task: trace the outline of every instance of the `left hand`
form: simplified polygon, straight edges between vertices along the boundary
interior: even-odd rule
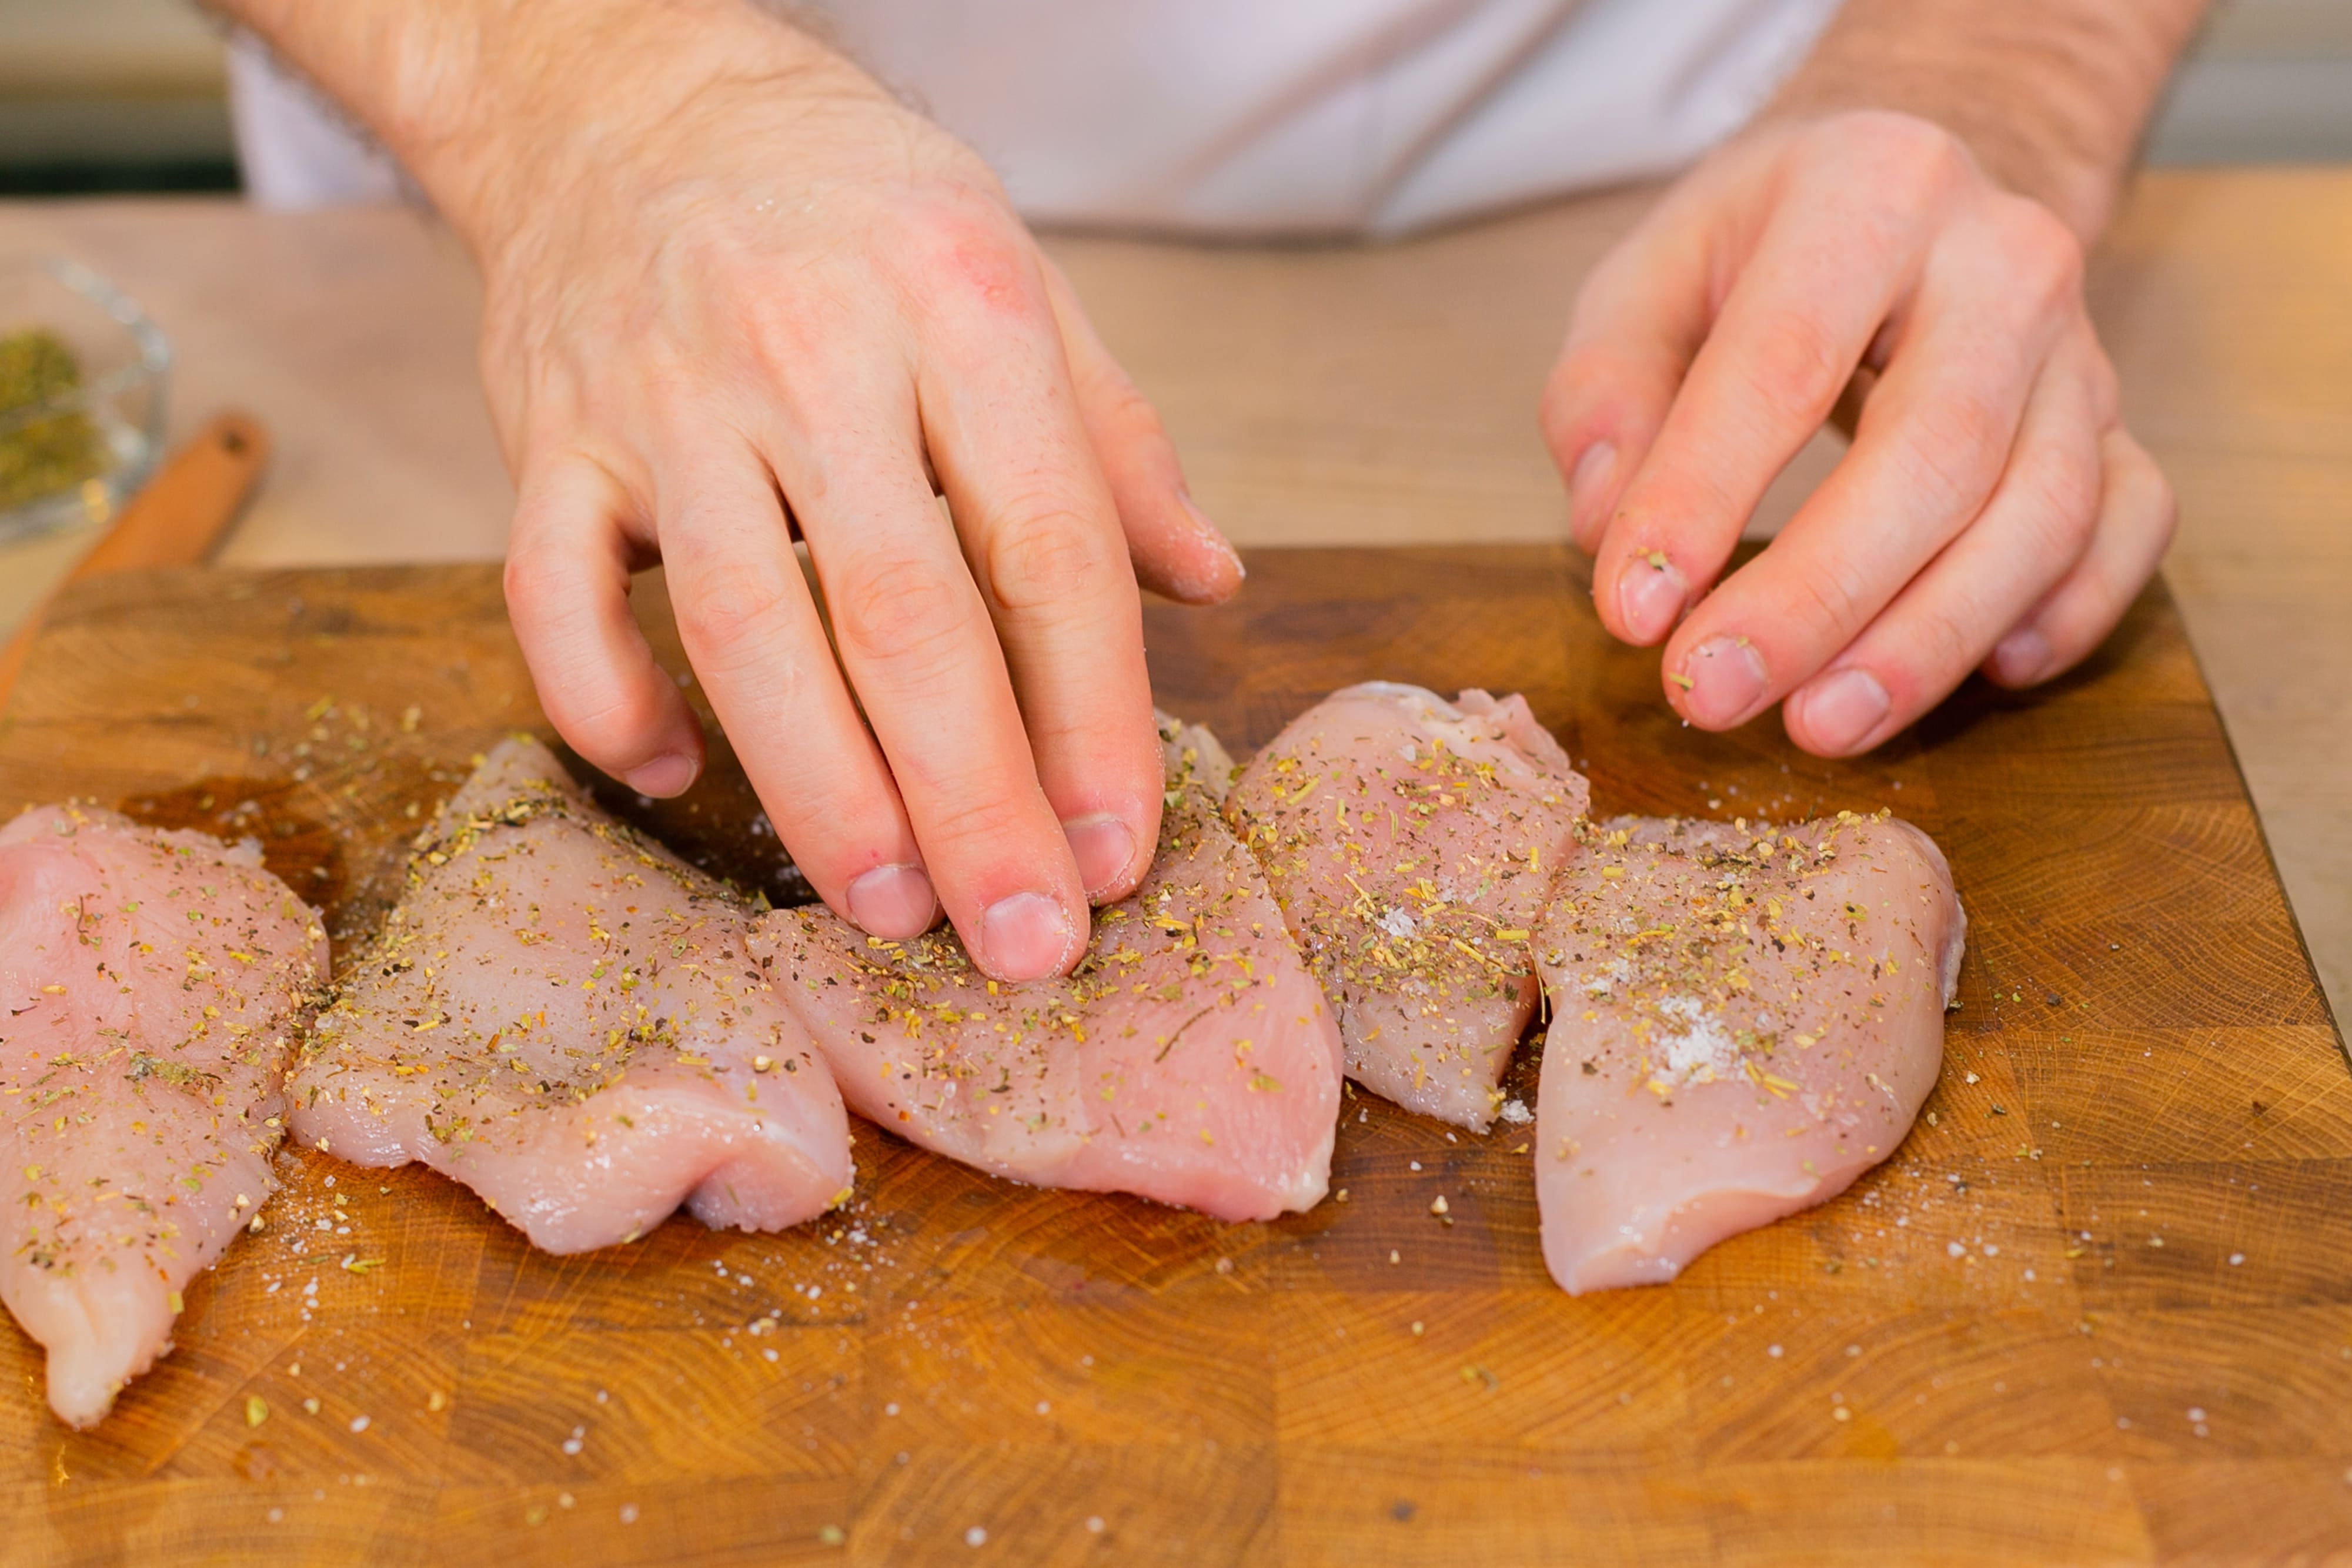
[[[1543,431],[1570,486],[1574,539],[1594,556],[1598,614],[1612,634],[1640,646],[1667,639],[1662,669],[1667,700],[1694,726],[1720,731],[1780,703],[1791,740],[1818,756],[1853,755],[1896,735],[1979,668],[2001,685],[2030,686],[2070,668],[2106,636],[2153,571],[2173,532],[2175,507],[2164,476],[2120,423],[2116,375],[2090,325],[2082,289],[2083,244],[2048,207],[1997,186],[1957,138],[1926,120],[1885,111],[1848,111],[1756,126],[1691,171],[1586,281],[1544,400]],[[1853,447],[1772,544],[1717,588],[1715,582],[1768,484],[1830,415],[1858,371],[1868,372]]]

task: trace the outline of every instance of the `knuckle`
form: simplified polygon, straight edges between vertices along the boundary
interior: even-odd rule
[[[1981,497],[1990,490],[2006,457],[2014,428],[2014,412],[2007,404],[1977,391],[1955,388],[1925,402],[1915,413],[1907,444],[1909,477],[1922,493],[1948,511]]]
[[[1969,172],[1970,163],[1965,150],[1950,132],[1927,120],[1890,110],[1854,110],[1838,129],[1864,151],[1882,191],[1903,205],[1926,205],[1943,195]]]
[[[856,297],[847,289],[799,287],[787,290],[754,286],[734,291],[742,301],[748,344],[759,365],[787,393],[801,393],[805,382],[835,379],[833,373],[849,346],[869,344],[882,338],[853,302]],[[707,379],[708,366],[696,368]]]
[[[730,561],[710,564],[694,574],[688,591],[678,595],[675,611],[681,635],[690,648],[700,648],[723,658],[725,652],[778,631],[786,611],[786,587],[775,571],[753,562]]]
[[[2089,385],[2090,405],[2094,423],[2103,427],[2113,423],[2119,413],[2121,395],[2119,377],[2106,353],[2094,345],[2090,357]]]
[[[1043,610],[1077,598],[1103,578],[1110,563],[1102,534],[1073,507],[1047,504],[994,529],[987,546],[986,561],[991,593],[1003,608],[1017,612]]]
[[[2043,555],[2070,561],[2076,559],[2095,530],[2101,506],[2101,482],[2094,464],[2071,460],[2045,465],[2034,476],[2026,499],[2035,543]]]
[[[921,665],[951,654],[952,646],[966,626],[970,612],[963,595],[935,563],[915,556],[885,552],[847,568],[832,591],[836,606],[835,632],[853,651],[873,660]]]
[[[1744,356],[1739,368],[1758,397],[1772,409],[1815,415],[1825,414],[1850,374],[1852,367],[1830,327],[1815,314],[1783,308],[1769,315],[1757,328],[1753,352]]]
[[[561,691],[546,694],[553,723],[584,755],[601,766],[625,766],[640,759],[662,729],[668,714],[655,689],[645,681],[600,683],[604,689],[595,696]]]
[[[502,573],[502,591],[510,612],[535,619],[541,609],[556,601],[562,563],[560,555],[534,535],[519,535],[511,541]]]
[[[1015,225],[994,204],[961,192],[923,201],[900,218],[891,236],[891,249],[901,256],[900,279],[919,309],[935,316],[942,311],[977,309],[994,314],[1044,315],[1048,311],[1042,273]]]
[[[2159,518],[2160,532],[2168,541],[2178,528],[2179,508],[2177,495],[2168,478],[2159,471],[2154,473],[2154,488],[2153,506]]]
[[[1922,617],[1917,630],[1921,645],[1914,664],[1913,682],[1922,687],[1932,683],[1941,672],[1961,672],[1972,666],[1982,656],[1977,650],[1985,640],[1981,633],[1984,616],[1980,606],[1934,609]]]
[[[2168,477],[2148,459],[2146,463],[2144,484],[2146,494],[2141,506],[2156,541],[2158,554],[2170,543],[2178,528],[2179,510],[2176,494]]]
[[[1957,601],[1923,603],[1902,618],[1900,646],[1885,647],[1874,664],[1898,710],[1931,702],[1983,658],[1989,613],[1985,606],[1970,598]]]
[[[1037,826],[1034,813],[1016,803],[1021,798],[1007,790],[966,791],[951,801],[943,801],[926,814],[924,840],[943,846],[969,846],[969,853],[984,853],[992,859],[1003,854],[1007,847],[1023,843],[1034,835]]]
[[[1580,439],[1595,411],[1595,401],[1588,390],[1600,379],[1590,372],[1594,368],[1574,350],[1563,356],[1545,384],[1538,404],[1538,429],[1555,454],[1562,453]]]
[[[1166,442],[1164,426],[1155,406],[1124,374],[1112,370],[1097,375],[1087,389],[1097,420],[1123,440]]]
[[[1823,570],[1804,575],[1792,584],[1792,593],[1784,607],[1790,619],[1802,630],[1807,643],[1825,651],[1844,645],[1866,620],[1864,587],[1843,565],[1832,562]]]
[[[2004,256],[2027,293],[2045,302],[2059,301],[2081,292],[2085,263],[2084,246],[2075,233],[2042,203],[2007,193],[1995,193],[1995,221]]]

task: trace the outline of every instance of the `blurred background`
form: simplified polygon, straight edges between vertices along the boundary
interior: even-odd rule
[[[225,91],[224,44],[215,25],[186,0],[0,0],[0,195],[237,189],[238,179]],[[2352,161],[2352,0],[2221,0],[2152,134],[2150,160],[2173,164]]]

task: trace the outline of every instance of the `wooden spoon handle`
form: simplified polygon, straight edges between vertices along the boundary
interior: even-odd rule
[[[169,460],[124,507],[110,528],[66,576],[68,582],[111,572],[203,563],[240,511],[268,457],[270,444],[265,428],[251,416],[230,412],[215,417]],[[0,653],[0,706],[5,706],[41,622],[41,609],[32,611]]]
[[[117,571],[203,563],[240,510],[268,455],[268,436],[259,422],[243,413],[228,413],[215,417],[126,504],[114,524],[68,574],[68,581]]]

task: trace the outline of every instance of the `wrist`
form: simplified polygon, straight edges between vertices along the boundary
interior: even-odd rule
[[[2111,216],[2158,93],[2195,25],[2205,0],[1845,0],[1805,61],[1765,111],[1767,118],[1804,118],[1851,110],[1889,110],[1927,120],[1958,138],[1994,181],[2050,208],[2088,246]]]
[[[367,117],[486,269],[510,251],[522,233],[556,206],[662,162],[664,142],[693,120],[697,99],[748,83],[765,92],[875,93],[881,90],[842,57],[742,0],[564,0],[560,4],[459,0],[440,9],[434,26],[388,27],[379,99]]]
[[[2037,129],[2023,116],[1984,124],[1977,114],[1885,92],[1852,94],[1810,88],[1777,98],[1751,124],[1759,130],[1868,110],[1899,114],[1934,125],[1960,142],[1992,183],[2049,207],[2088,248],[2111,218],[2119,188],[2119,176],[2070,151],[2064,139]]]

